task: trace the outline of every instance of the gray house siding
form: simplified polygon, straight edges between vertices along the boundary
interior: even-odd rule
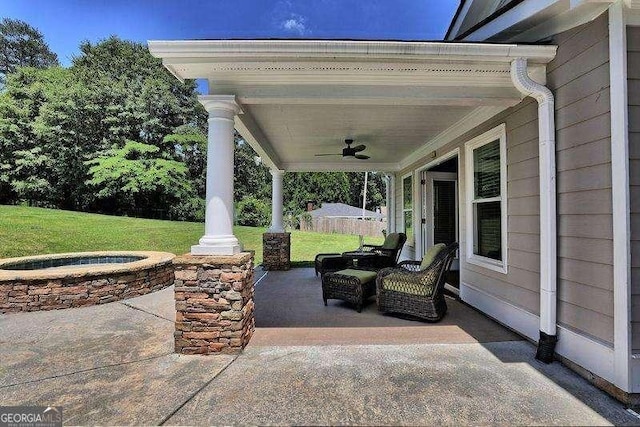
[[[640,351],[640,27],[627,27],[628,81],[629,127],[630,179],[630,200],[631,210],[630,214],[631,236],[631,265],[632,347],[634,352]]]
[[[465,200],[465,160],[464,146],[467,141],[503,123],[506,125],[507,161],[508,250],[509,269],[506,275],[465,262],[466,238],[464,231],[460,233],[461,253],[460,261],[461,281],[535,314],[539,312],[539,265],[538,136],[537,103],[531,99],[526,99],[519,104],[506,110],[469,132],[437,150],[437,155],[441,156],[460,147],[460,162],[459,179],[461,200]],[[401,176],[425,165],[429,160],[421,160],[398,174],[396,193],[401,192]],[[464,228],[466,211],[463,202],[460,207],[460,227]],[[402,213],[400,206],[398,213]]]
[[[594,21],[555,36],[552,41],[558,48],[556,57],[548,66],[548,85],[555,94],[556,110],[558,222],[558,320],[562,325],[587,334],[609,344],[613,343],[613,248],[611,182],[608,16],[604,13]]]
[[[606,14],[591,22],[558,35],[551,42],[559,46],[556,59],[548,66],[548,85],[556,95],[558,223],[558,323],[565,327],[610,345],[613,341],[613,260],[610,144],[608,22]],[[461,233],[461,281],[534,314],[539,314],[539,236],[538,134],[537,103],[528,98],[436,151],[439,157],[460,146],[461,165],[459,176],[461,200],[464,200],[464,143],[502,123],[506,124],[507,142],[508,272],[503,274],[465,262],[465,233]],[[401,218],[401,176],[426,164],[429,160],[423,160],[398,173],[396,183],[397,218]],[[460,226],[465,227],[464,206],[460,207]]]

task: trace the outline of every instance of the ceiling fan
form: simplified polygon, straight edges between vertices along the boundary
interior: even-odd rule
[[[365,160],[370,158],[370,156],[362,154],[357,154],[366,149],[365,145],[361,144],[351,148],[351,144],[354,142],[353,139],[345,139],[344,143],[348,146],[343,149],[341,154],[316,154],[317,157],[324,156],[341,156],[344,158],[349,157],[353,157],[361,160]]]

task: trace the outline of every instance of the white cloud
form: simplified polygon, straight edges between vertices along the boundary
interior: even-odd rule
[[[305,17],[299,14],[291,13],[288,18],[281,21],[280,26],[283,30],[300,35],[304,35],[309,33],[310,31],[307,29],[306,22],[307,21]]]
[[[299,33],[300,34],[304,34],[306,27],[304,21],[296,18],[292,18],[287,20],[282,23],[282,27],[286,30]]]

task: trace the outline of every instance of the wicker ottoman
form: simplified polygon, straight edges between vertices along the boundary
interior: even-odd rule
[[[376,294],[376,281],[377,273],[376,271],[348,269],[325,274],[322,279],[322,285],[324,305],[327,306],[327,299],[339,299],[356,305],[357,311],[361,313],[365,300]]]

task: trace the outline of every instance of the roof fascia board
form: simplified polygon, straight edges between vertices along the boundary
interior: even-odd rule
[[[456,39],[464,40],[467,35],[473,33],[478,29],[483,27],[516,6],[524,0],[512,0],[484,18],[474,24],[463,32],[456,35]],[[494,0],[494,6],[497,6],[496,2]],[[488,5],[484,5],[485,7]]]
[[[558,34],[591,21],[598,17],[610,7],[610,3],[604,3],[596,5],[592,4],[588,4],[583,4],[572,10],[563,14],[558,15],[556,19],[552,20],[548,20],[543,23],[524,32],[517,34],[508,41],[529,40],[541,40],[556,34]]]
[[[568,7],[571,0],[525,0],[505,13],[497,17],[485,25],[464,37],[463,41],[484,41],[516,24],[522,20],[541,12],[559,3],[566,3]]]
[[[460,4],[457,10],[449,27],[445,36],[445,40],[454,40],[458,33],[461,26],[464,21],[469,10],[474,1],[475,0],[461,0]]]
[[[588,22],[587,15],[594,13],[596,9],[607,10],[605,9],[616,0],[524,0],[506,12],[463,38],[462,41],[485,41],[495,36],[520,22],[525,19],[535,15],[553,7],[562,6],[567,11],[571,11],[578,14],[574,21]],[[545,37],[553,34],[544,34],[541,38]],[[522,36],[517,39],[523,40]],[[581,14],[585,15],[581,19]],[[542,25],[550,25],[546,23]]]
[[[526,57],[530,63],[548,63],[555,55],[555,49],[546,46],[506,44],[468,43],[365,41],[345,41],[323,40],[313,41],[285,40],[195,40],[193,41],[148,41],[149,50],[153,56],[163,58],[167,64],[174,65],[200,59],[222,61],[228,60],[237,61],[248,57],[252,62],[264,57],[265,62],[281,61],[288,58],[294,62],[300,62],[306,59],[330,59],[334,62],[359,59],[371,60],[375,59],[392,60],[420,60],[439,59],[449,61],[489,61],[508,62],[519,57]]]

